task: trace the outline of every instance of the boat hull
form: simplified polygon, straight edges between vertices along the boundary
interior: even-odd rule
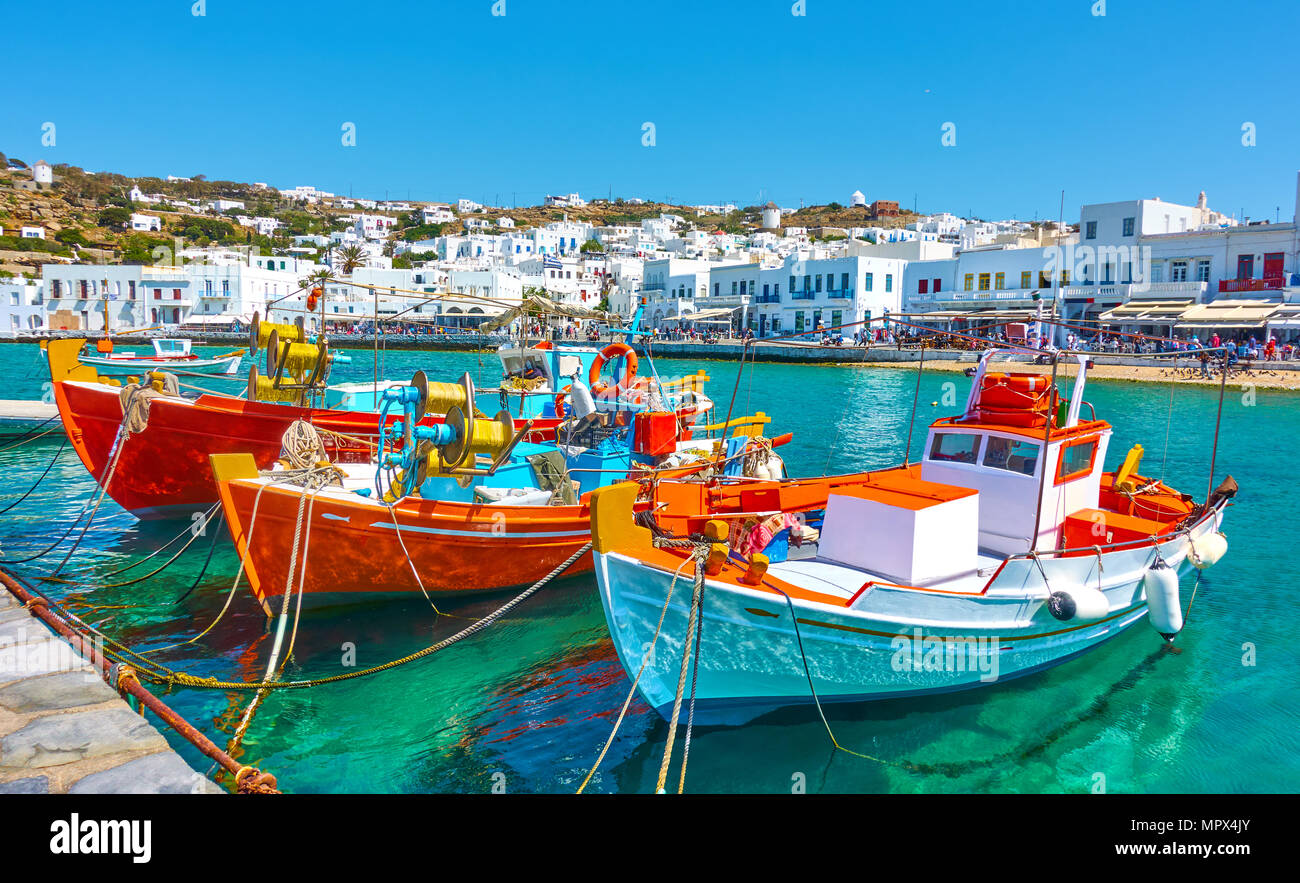
[[[218,493],[208,457],[221,453],[251,453],[260,469],[269,468],[279,456],[283,434],[294,420],[306,419],[322,430],[327,454],[336,462],[367,462],[372,449],[366,443],[343,440],[329,434],[338,433],[373,443],[377,436],[378,414],[309,408],[283,404],[251,402],[224,396],[204,395],[194,400],[162,396],[151,401],[147,428],[123,441],[107,494],[119,504],[140,519],[187,518],[218,503]],[[103,487],[122,417],[118,388],[82,381],[61,381],[54,384],[55,399],[66,432],[82,462]],[[427,416],[424,423],[440,422],[441,416]]]
[[[111,377],[141,376],[150,371],[177,371],[183,374],[232,375],[238,372],[243,356],[220,357],[208,359],[202,358],[178,359],[143,356],[134,358],[114,358],[82,354],[78,360],[83,364],[95,368],[98,374]]]
[[[304,506],[302,489],[259,480],[228,480],[220,483],[222,505],[254,595],[270,614],[288,589],[320,602],[357,601],[396,593],[441,596],[490,592],[535,583],[580,550],[590,537],[588,506],[506,506],[406,499],[390,508],[339,488],[309,494]],[[565,576],[591,570],[591,555],[586,553],[565,572]],[[290,584],[289,569],[292,558],[295,573]],[[297,534],[299,555],[292,557]]]
[[[810,678],[820,702],[854,702],[911,697],[987,686],[1044,670],[1091,651],[1148,615],[1141,579],[1157,552],[1171,565],[1186,572],[1188,537],[1180,535],[1165,542],[1105,554],[1100,585],[1110,606],[1106,615],[1092,622],[1062,622],[1052,617],[1045,603],[1047,593],[1037,566],[1027,559],[1009,560],[978,594],[947,594],[879,584],[858,598],[838,604],[820,603],[791,592],[790,600],[765,585],[753,588],[708,579],[703,596],[703,623],[698,676],[688,662],[687,684],[696,684],[695,720],[713,724],[740,724],[779,708],[813,703]],[[669,562],[610,552],[596,555],[595,570],[610,635],[630,680],[646,662],[637,687],[642,699],[666,717],[671,713],[679,677],[692,592],[692,566],[689,562],[678,577],[657,640],[654,635],[674,574]],[[1051,588],[1098,585],[1097,556],[1042,559]],[[1218,529],[1219,512],[1192,530],[1195,537]]]

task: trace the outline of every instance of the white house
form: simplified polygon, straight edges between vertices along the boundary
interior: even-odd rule
[[[483,207],[480,203],[464,198],[459,198],[457,206],[457,213],[462,214],[480,211]]]
[[[47,329],[45,308],[43,300],[43,286],[39,283],[31,283],[19,280],[0,280],[0,334],[11,334],[19,332],[28,332]]]
[[[32,171],[33,180],[37,185],[42,184],[51,185],[53,182],[53,177],[52,166],[42,159],[33,164]]]
[[[421,223],[427,225],[446,223],[454,221],[455,217],[449,206],[442,204],[432,204],[421,207]]]
[[[867,206],[865,195],[859,190],[855,190],[851,196],[850,200],[850,204],[852,207]]]
[[[45,232],[44,228],[36,226],[24,226],[20,228],[20,238],[27,238],[45,239]]]
[[[135,202],[143,204],[153,204],[161,201],[159,196],[146,194],[136,185],[134,185],[128,195],[131,202]]]
[[[395,226],[396,222],[394,218],[384,215],[367,214],[363,213],[356,216],[353,228],[358,236],[374,240],[387,238]]]
[[[138,213],[132,213],[130,217],[130,228],[135,231],[139,231],[148,232],[161,230],[161,219],[157,216]]]
[[[546,195],[544,204],[549,207],[581,207],[587,205],[586,201],[581,198],[577,192],[561,195]]]

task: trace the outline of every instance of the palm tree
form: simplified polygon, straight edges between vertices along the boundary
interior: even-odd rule
[[[319,287],[324,289],[326,285],[335,280],[335,275],[332,269],[328,268],[322,268],[315,271],[300,281],[300,287],[304,290],[309,290],[315,287]]]
[[[338,268],[344,275],[351,275],[354,270],[365,266],[367,259],[367,252],[359,244],[348,244],[337,249],[337,255],[339,259]]]

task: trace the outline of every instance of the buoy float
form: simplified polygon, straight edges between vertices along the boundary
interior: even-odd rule
[[[1109,613],[1109,603],[1102,591],[1089,587],[1079,586],[1066,591],[1054,591],[1048,599],[1048,608],[1053,617],[1064,622],[1091,622],[1102,618]]]
[[[1188,559],[1198,570],[1203,570],[1216,564],[1226,553],[1228,547],[1226,538],[1221,532],[1215,532],[1190,540]]]
[[[1171,641],[1183,626],[1183,618],[1179,594],[1179,583],[1176,571],[1159,557],[1143,578],[1142,584],[1148,605],[1148,614],[1150,623],[1167,641]]]

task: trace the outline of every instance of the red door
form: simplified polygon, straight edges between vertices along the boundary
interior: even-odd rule
[[[1237,280],[1253,279],[1253,269],[1254,255],[1239,255],[1238,259],[1237,274]]]
[[[1280,286],[1284,277],[1283,262],[1283,253],[1268,253],[1264,255],[1264,261],[1263,278],[1267,281],[1276,284]]]

